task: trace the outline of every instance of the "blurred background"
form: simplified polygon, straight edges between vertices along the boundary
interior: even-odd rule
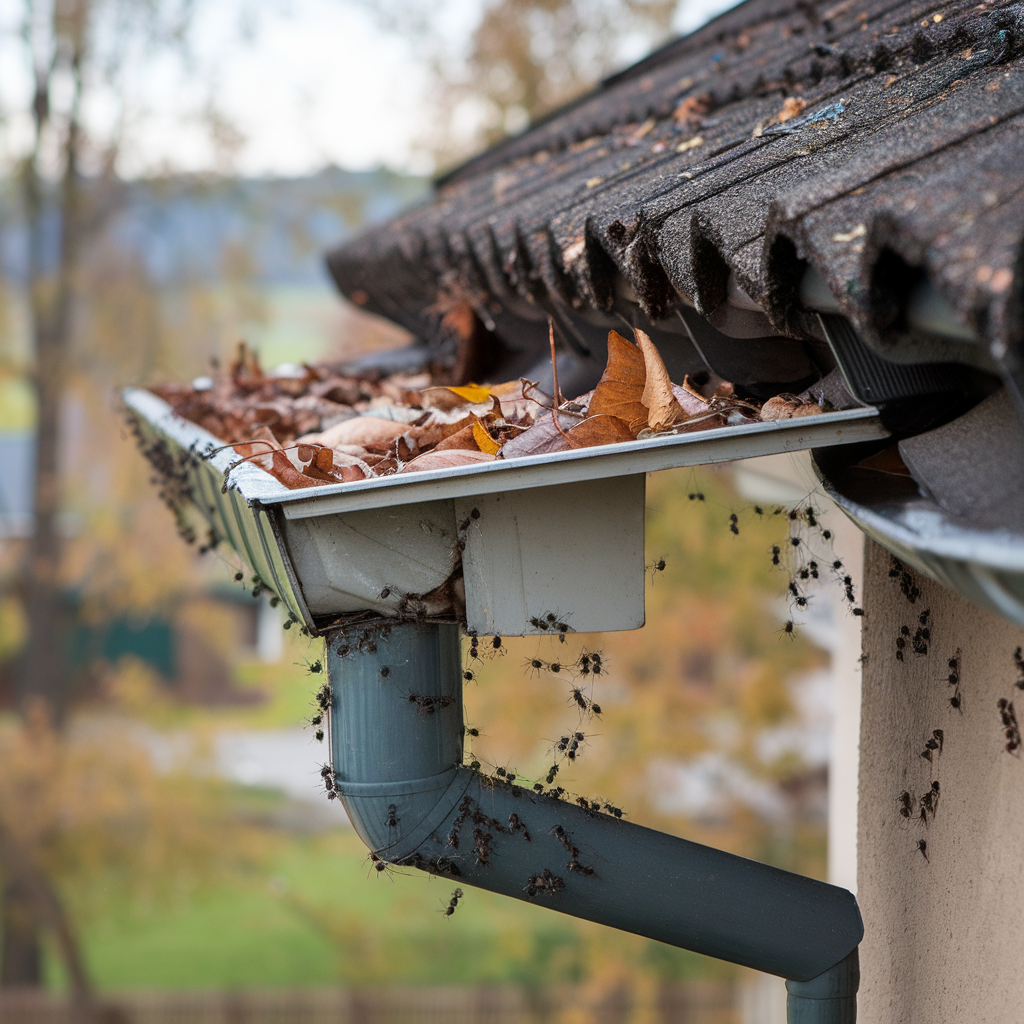
[[[603,76],[731,4],[717,0],[0,0],[0,1006],[4,1020],[157,1022],[460,1021],[769,1023],[779,1018],[778,986],[765,997],[750,972],[473,890],[447,919],[448,887],[426,876],[370,872],[364,849],[319,783],[324,752],[308,724],[320,644],[283,630],[279,613],[233,580],[240,567],[224,549],[202,555],[180,539],[125,428],[117,394],[122,385],[192,378],[224,363],[244,338],[267,365],[343,356],[407,342],[397,328],[369,318],[333,294],[320,259],[325,249],[426,195],[431,176],[592,86]],[[755,515],[752,502],[798,501],[805,492],[763,474],[729,467],[661,474],[649,480],[647,544],[651,571],[647,626],[639,632],[570,638],[570,648],[602,649],[606,671],[594,692],[605,711],[599,732],[558,781],[622,807],[632,820],[825,878],[829,743],[839,596],[825,591],[795,638],[785,634],[787,576],[771,567],[771,548],[787,536],[786,516]],[[572,722],[566,685],[528,669],[529,658],[560,656],[533,638],[480,665],[466,698],[480,761],[543,779],[554,742]]]

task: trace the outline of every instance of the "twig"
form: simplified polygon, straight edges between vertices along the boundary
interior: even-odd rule
[[[552,318],[548,316],[549,332],[549,338],[552,368],[553,372],[554,399],[556,407],[560,407],[563,403],[564,399],[560,391],[558,379],[558,375],[553,322]]]
[[[572,443],[563,429],[559,421],[559,409],[563,402],[558,380],[557,365],[553,324],[553,320],[549,316],[549,337],[551,358],[553,374],[554,398],[554,407],[551,411],[553,424],[558,432],[571,447]]]

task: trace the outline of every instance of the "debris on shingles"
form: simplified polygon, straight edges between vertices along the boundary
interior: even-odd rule
[[[842,101],[834,103],[812,113],[801,116],[796,116],[806,105],[805,101],[790,98],[776,119],[776,123],[755,130],[754,137],[777,135],[796,135],[811,125],[822,125],[828,122],[836,122],[845,110],[845,106]]]
[[[689,36],[674,41],[532,129],[496,146],[439,180],[433,201],[355,238],[332,254],[329,265],[342,292],[369,295],[368,307],[433,343],[438,325],[423,313],[441,285],[459,288],[494,319],[493,342],[506,342],[502,320],[522,320],[516,310],[628,313],[617,304],[623,278],[653,321],[672,313],[683,292],[702,311],[720,304],[731,269],[781,334],[805,338],[793,277],[797,257],[815,265],[865,338],[877,335],[871,284],[874,265],[886,248],[928,273],[963,322],[977,324],[987,343],[1014,344],[1018,295],[1013,269],[1024,228],[1016,200],[1024,186],[1024,77],[1019,73],[1024,44],[1022,4],[979,5],[929,0],[860,0],[855,4],[747,0]],[[578,238],[586,238],[586,251],[566,267],[558,256]],[[856,246],[835,238],[863,224]],[[759,138],[750,137],[753,125],[769,125]]]
[[[609,334],[607,367],[595,390],[566,401],[555,386],[556,399],[525,378],[497,385],[433,386],[428,374],[396,376],[376,382],[344,377],[324,368],[307,366],[282,389],[279,378],[263,374],[256,357],[243,345],[227,377],[153,389],[180,415],[197,423],[218,437],[244,461],[260,467],[290,489],[353,482],[376,477],[625,442],[654,437],[821,413],[824,408],[810,397],[783,395],[762,404],[736,396],[732,384],[708,377],[701,386],[685,376],[682,385],[672,382],[656,346],[644,332],[636,329],[637,345],[613,331]],[[314,399],[327,405],[315,415],[307,400],[312,390]],[[341,391],[353,401],[349,406],[335,400]]]

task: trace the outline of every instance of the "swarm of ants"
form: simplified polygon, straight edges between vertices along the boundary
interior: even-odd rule
[[[775,544],[769,549],[772,569],[786,569],[789,573],[787,588],[790,615],[780,631],[792,639],[795,632],[797,612],[805,611],[813,599],[807,589],[810,583],[821,578],[824,571],[828,571],[840,587],[851,615],[863,617],[863,609],[857,605],[853,579],[833,550],[834,536],[831,530],[823,526],[819,519],[820,513],[809,501],[793,508],[775,507],[770,510],[755,504],[751,511],[760,518],[781,517],[788,522],[788,536],[784,544]],[[738,534],[738,518],[734,512],[729,519],[731,533]]]

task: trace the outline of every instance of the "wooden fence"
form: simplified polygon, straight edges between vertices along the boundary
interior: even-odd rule
[[[66,997],[47,992],[0,992],[0,1023],[5,1024],[627,1024],[638,1017],[651,1024],[741,1024],[736,991],[730,984],[702,983],[663,984],[641,1008],[624,989],[596,994],[591,990],[567,987],[538,991],[509,987],[451,987],[336,990],[268,990],[229,992],[167,993],[128,992],[102,995],[92,1013],[78,1012]]]

